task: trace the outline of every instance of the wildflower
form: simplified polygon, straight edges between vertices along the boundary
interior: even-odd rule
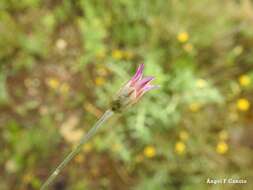
[[[190,111],[195,112],[199,111],[200,107],[201,107],[200,103],[196,102],[194,102],[190,104],[189,107]]]
[[[218,142],[218,143],[216,147],[216,152],[220,154],[225,154],[228,150],[228,144],[226,142],[222,141]]]
[[[182,141],[186,141],[189,137],[189,135],[187,131],[183,130],[184,131],[180,131],[179,136]]]
[[[143,152],[146,157],[151,158],[155,156],[156,154],[156,150],[154,146],[149,146],[145,147],[145,148]]]
[[[178,34],[177,37],[178,41],[182,43],[184,43],[188,41],[189,37],[189,36],[187,32],[182,32]]]
[[[206,80],[202,79],[198,79],[196,82],[196,86],[199,88],[203,88],[206,87],[207,83]]]
[[[47,82],[48,86],[53,89],[57,89],[59,87],[60,83],[58,79],[54,78],[49,78]]]
[[[97,86],[101,86],[105,83],[105,79],[102,77],[99,77],[95,78],[95,83]]]
[[[249,110],[250,106],[250,102],[246,99],[244,98],[242,98],[238,100],[237,103],[237,109],[241,111],[245,111]]]
[[[176,143],[175,146],[175,152],[180,155],[184,153],[185,153],[186,146],[185,145],[183,142],[180,141]]]
[[[219,133],[219,139],[224,141],[228,139],[228,135],[227,131],[223,130],[220,132]]]
[[[239,80],[240,85],[245,87],[250,85],[251,81],[251,78],[247,75],[241,75],[238,80]]]
[[[112,56],[115,60],[119,60],[123,58],[123,56],[124,56],[122,51],[118,49],[115,50],[113,50],[112,55]]]
[[[153,77],[144,77],[143,79],[143,74],[144,64],[141,64],[138,68],[135,74],[127,84],[122,87],[115,98],[112,103],[112,110],[118,112],[119,112],[124,108],[136,103],[146,92],[150,90],[158,87],[159,86],[151,85],[150,82],[155,78]]]
[[[193,45],[190,43],[188,43],[184,45],[183,48],[186,52],[191,53],[193,49]]]
[[[57,40],[56,42],[56,46],[59,50],[63,50],[67,47],[67,43],[63,38],[62,40],[61,38]]]

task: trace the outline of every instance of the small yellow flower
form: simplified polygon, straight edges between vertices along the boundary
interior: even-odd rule
[[[190,104],[189,107],[190,111],[195,112],[199,111],[201,107],[200,103],[196,102],[194,102]]]
[[[237,106],[238,110],[242,111],[246,111],[249,110],[250,106],[250,102],[246,99],[244,98],[242,98],[237,101]]]
[[[119,60],[123,58],[123,56],[124,56],[122,51],[118,49],[115,50],[113,50],[112,55],[112,56],[115,60]]]
[[[228,139],[228,132],[224,130],[223,130],[219,132],[219,139],[224,141]]]
[[[203,88],[206,87],[207,83],[206,80],[202,79],[198,79],[196,82],[196,86],[199,88]]]
[[[57,89],[59,87],[60,83],[58,79],[54,78],[49,78],[47,81],[48,86],[53,89]]]
[[[239,81],[240,85],[245,87],[250,85],[251,81],[251,78],[247,75],[242,75],[239,77]]]
[[[183,130],[181,132],[180,130],[179,136],[182,141],[186,141],[189,137],[189,135],[187,131]]]
[[[60,87],[59,91],[60,89],[60,93],[65,94],[67,94],[69,91],[70,87],[68,83],[63,83]]]
[[[176,143],[175,146],[175,152],[180,155],[184,154],[185,152],[186,147],[184,143],[180,141]]]
[[[145,147],[145,148],[143,152],[146,157],[151,158],[155,156],[156,154],[156,150],[154,146],[149,146]]]
[[[184,45],[183,48],[186,52],[191,53],[193,49],[193,45],[189,43],[188,43]]]
[[[88,143],[84,145],[83,148],[84,152],[90,152],[92,149],[93,148],[91,143]]]
[[[216,148],[216,152],[220,154],[225,154],[228,150],[228,144],[226,142],[222,141],[221,141],[217,144]]]
[[[105,79],[102,77],[96,77],[95,79],[95,83],[97,86],[101,86],[105,83]]]
[[[187,32],[182,32],[178,34],[177,37],[178,41],[182,43],[184,43],[188,41],[189,40],[189,36]]]

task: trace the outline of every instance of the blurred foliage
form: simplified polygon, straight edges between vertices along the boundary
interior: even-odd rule
[[[90,128],[108,107],[110,100],[124,82],[128,80],[139,63],[145,63],[145,75],[157,76],[155,82],[160,88],[149,93],[132,109],[111,119],[91,141],[84,146],[83,150],[64,171],[51,189],[111,189],[156,190],[179,189],[183,190],[202,189],[240,189],[251,190],[253,177],[252,152],[253,145],[252,136],[253,55],[252,51],[253,43],[253,3],[249,0],[204,0],[200,1],[194,0],[185,1],[173,0],[101,0],[19,0],[0,0],[0,144],[1,148],[0,157],[0,189],[38,189],[49,174],[78,141]],[[248,179],[248,184],[237,184],[215,185],[205,183],[208,178],[221,178]]]

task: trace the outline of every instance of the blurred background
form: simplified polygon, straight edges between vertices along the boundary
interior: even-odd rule
[[[96,136],[85,145],[82,151],[64,170],[51,187],[52,190],[169,190],[217,189],[232,190],[240,189],[252,190],[253,168],[253,111],[252,107],[253,83],[253,3],[249,0],[191,0],[185,1],[171,0],[40,0],[0,0],[0,178],[0,190],[36,190],[71,149],[90,128],[108,107],[111,98],[124,82],[128,80],[140,63],[145,63],[145,75],[156,76],[155,84],[160,85],[160,89],[151,91],[133,108],[121,115],[116,115],[106,123]],[[206,183],[207,178],[228,178],[249,180],[247,184],[210,185]]]

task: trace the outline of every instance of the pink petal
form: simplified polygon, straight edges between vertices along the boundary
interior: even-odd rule
[[[143,71],[144,67],[144,64],[143,64],[139,65],[139,66],[135,74],[130,81],[131,81],[131,85],[133,85],[142,78]]]
[[[155,85],[147,85],[145,86],[138,92],[137,97],[139,98],[145,93],[150,90],[159,88],[159,86]]]
[[[136,83],[135,87],[137,90],[137,91],[143,88],[144,86],[145,88],[145,84],[146,85],[154,79],[154,77],[149,76],[151,77],[146,77],[140,80]]]

